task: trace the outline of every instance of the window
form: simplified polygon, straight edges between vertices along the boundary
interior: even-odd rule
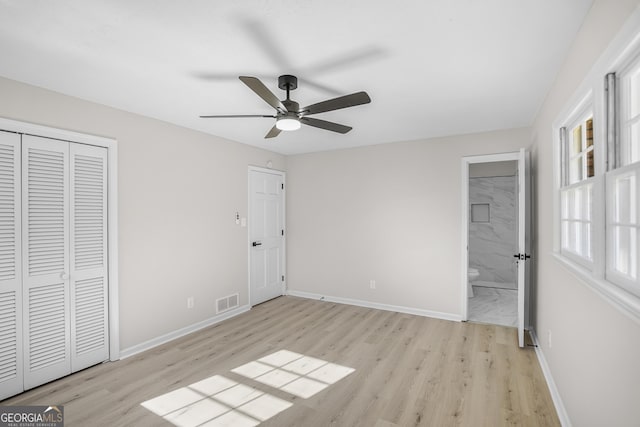
[[[594,176],[594,158],[593,135],[593,120],[592,115],[590,112],[589,117],[581,121],[570,130],[568,145],[569,153],[569,183],[572,184]]]
[[[590,267],[593,261],[592,239],[593,219],[592,206],[595,169],[594,154],[593,115],[589,105],[582,109],[578,119],[571,122],[569,126],[562,127],[560,140],[562,145],[561,149],[563,153],[561,166],[562,176],[562,186],[560,190],[561,207],[560,211],[561,233],[561,252],[586,266]]]
[[[561,192],[561,200],[562,246],[562,250],[570,253],[582,258],[587,261],[593,261],[593,256],[591,246],[591,242],[592,200],[593,186],[590,184],[563,189]]]
[[[619,108],[620,112],[620,155],[621,165],[626,165],[640,161],[640,56],[621,72],[618,76],[620,90],[619,94],[620,98]]]
[[[638,234],[639,228],[637,207],[638,203],[638,187],[637,182],[638,170],[637,163],[633,168],[627,167],[615,170],[607,174],[607,225],[606,229],[607,239],[607,279],[626,288],[640,296],[640,288],[638,284]]]
[[[640,150],[640,58],[636,58],[619,72],[608,76],[608,81],[614,81],[614,90],[610,90],[608,94],[611,98],[608,102],[615,107],[607,113],[612,116],[607,119],[614,125],[619,125],[620,132],[608,139],[609,151],[615,154],[616,161],[611,162],[606,177],[606,224],[605,228],[606,240],[606,279],[622,287],[635,295],[640,296],[640,283],[638,275],[640,234],[639,202]]]
[[[640,321],[640,10],[626,27],[627,40],[621,38],[609,47],[587,76],[572,104],[567,107],[561,117],[554,123],[556,150],[556,198],[555,213],[556,233],[554,247],[556,258],[599,294],[623,312]]]

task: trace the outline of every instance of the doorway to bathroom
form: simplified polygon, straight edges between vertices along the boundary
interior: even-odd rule
[[[469,165],[469,185],[468,274],[470,285],[468,299],[468,320],[517,327],[517,262],[513,255],[517,253],[517,160],[483,163],[474,163]]]
[[[468,157],[463,158],[463,320],[517,327],[520,346],[524,345],[524,330],[528,325],[528,275],[527,260],[530,252],[528,246],[528,205],[527,201],[529,180],[528,165],[528,154],[524,149],[520,152]]]

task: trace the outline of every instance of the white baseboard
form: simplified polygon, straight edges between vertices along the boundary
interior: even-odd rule
[[[153,348],[168,342],[210,326],[248,311],[250,310],[250,305],[244,305],[194,324],[144,342],[125,349],[120,352],[120,359],[124,359]]]
[[[535,350],[537,357],[545,378],[560,421],[563,427],[571,427],[572,425],[554,380],[539,343],[538,338],[533,327],[529,331],[535,347]]]
[[[462,317],[459,315],[414,308],[408,307],[385,304],[354,299],[330,296],[293,290],[288,290],[287,295],[304,298],[357,306],[396,312],[453,321],[462,321]]]

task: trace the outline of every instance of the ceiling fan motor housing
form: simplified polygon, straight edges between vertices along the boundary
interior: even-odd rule
[[[278,87],[283,90],[295,90],[297,87],[297,77],[296,77],[292,75],[281,75],[278,79]]]

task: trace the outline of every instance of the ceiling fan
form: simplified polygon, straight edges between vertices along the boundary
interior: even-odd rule
[[[242,76],[238,78],[272,107],[276,110],[275,115],[202,115],[201,118],[249,118],[253,117],[270,118],[276,118],[276,123],[264,138],[272,138],[278,136],[281,131],[290,131],[299,129],[302,124],[344,134],[350,131],[351,127],[332,122],[309,117],[311,115],[345,108],[370,103],[371,100],[367,93],[363,91],[335,98],[300,108],[299,103],[290,99],[290,91],[297,89],[297,77],[290,75],[281,75],[278,79],[278,87],[286,91],[286,99],[281,101],[256,77]]]

